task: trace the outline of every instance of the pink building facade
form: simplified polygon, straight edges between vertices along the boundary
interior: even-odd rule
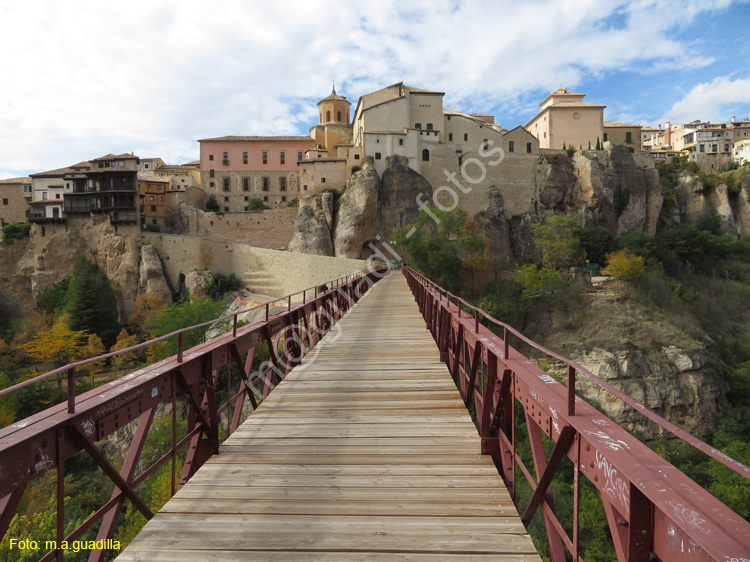
[[[207,194],[215,196],[219,204],[219,208],[225,212],[245,211],[249,199],[259,197],[271,208],[282,208],[299,196],[298,162],[305,158],[305,152],[315,147],[315,141],[309,136],[228,136],[200,140],[201,186]]]

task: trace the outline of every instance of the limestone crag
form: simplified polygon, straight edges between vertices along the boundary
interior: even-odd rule
[[[511,227],[504,211],[504,200],[498,188],[492,187],[489,194],[489,202],[486,210],[475,215],[475,220],[479,224],[483,236],[489,241],[488,256],[494,264],[495,274],[505,271],[513,270],[515,265],[514,256],[511,240]]]
[[[377,223],[377,233],[385,240],[389,240],[393,229],[406,227],[414,221],[419,213],[418,198],[424,201],[431,201],[433,194],[432,186],[423,176],[408,166],[408,157],[394,155],[386,158],[386,167],[381,178],[378,204]]]
[[[168,303],[172,301],[172,291],[169,286],[165,276],[161,259],[152,245],[148,244],[141,247],[141,251],[139,289],[139,294],[147,293],[158,297]]]
[[[299,200],[293,237],[289,245],[289,250],[296,252],[316,255],[333,256],[334,252],[331,231],[331,224],[327,218],[333,216],[333,203],[332,194],[326,194],[313,195]]]
[[[702,348],[684,349],[674,346],[665,346],[658,350],[647,352],[640,348],[610,349],[594,348],[582,354],[574,354],[570,357],[595,375],[629,395],[637,402],[693,434],[706,435],[712,431],[726,404],[727,383],[710,369],[708,356]],[[646,421],[644,417],[605,390],[579,374],[576,386],[577,392],[599,404],[606,414],[616,422],[629,430],[642,432],[645,437],[651,439],[663,434],[659,427]]]
[[[370,243],[375,243],[378,234],[377,227],[379,195],[381,183],[377,173],[372,165],[373,161],[370,156],[363,160],[362,169],[354,173],[347,184],[346,190],[341,197],[338,211],[335,218],[334,240],[335,256],[351,258],[360,258]]]
[[[214,277],[210,271],[191,271],[185,275],[184,284],[184,288],[190,298],[201,298],[205,297],[203,290],[204,286],[212,281]]]

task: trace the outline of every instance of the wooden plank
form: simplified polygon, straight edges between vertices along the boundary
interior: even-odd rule
[[[149,560],[156,562],[263,560],[447,560],[536,561],[540,561],[491,459],[481,455],[476,429],[447,371],[401,274],[395,273],[379,282],[276,389],[158,514],[119,557],[122,562]]]

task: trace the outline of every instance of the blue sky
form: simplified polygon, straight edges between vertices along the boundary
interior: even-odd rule
[[[445,106],[459,111],[490,113],[506,128],[527,124],[548,92],[561,86],[587,94],[587,101],[608,105],[604,119],[652,125],[701,119],[715,122],[750,117],[750,44],[747,40],[750,0],[631,0],[561,0],[495,1],[383,0],[364,9],[355,3],[335,0],[266,2],[230,0],[217,4],[187,0],[133,0],[126,5],[86,0],[0,1],[0,179],[56,168],[109,153],[133,152],[142,157],[159,156],[173,164],[198,159],[198,139],[231,134],[305,134],[316,119],[316,102],[330,92],[332,79],[354,105],[360,95],[399,81],[418,87],[445,91]]]

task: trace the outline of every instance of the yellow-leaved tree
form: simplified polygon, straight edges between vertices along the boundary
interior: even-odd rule
[[[45,364],[52,364],[57,367],[70,363],[76,357],[80,356],[80,351],[86,344],[88,333],[83,330],[78,331],[70,329],[67,314],[61,315],[51,327],[43,328],[28,342],[18,347],[31,359]]]
[[[135,345],[138,343],[137,337],[134,335],[130,335],[125,328],[122,328],[117,338],[116,342],[112,347],[110,351],[112,352],[122,350]],[[111,360],[113,366],[118,369],[124,369],[132,366],[137,362],[138,354],[136,351],[131,351],[115,356]]]
[[[88,337],[88,343],[81,350],[79,356],[79,360],[92,358],[106,353],[106,349],[100,337],[95,334],[90,334]],[[80,370],[93,374],[99,371],[104,367],[106,360],[100,360],[81,367]]]
[[[631,253],[624,250],[620,250],[607,255],[608,264],[607,268],[603,270],[604,274],[615,278],[624,282],[631,282],[636,280],[645,272],[645,263],[643,257]]]

